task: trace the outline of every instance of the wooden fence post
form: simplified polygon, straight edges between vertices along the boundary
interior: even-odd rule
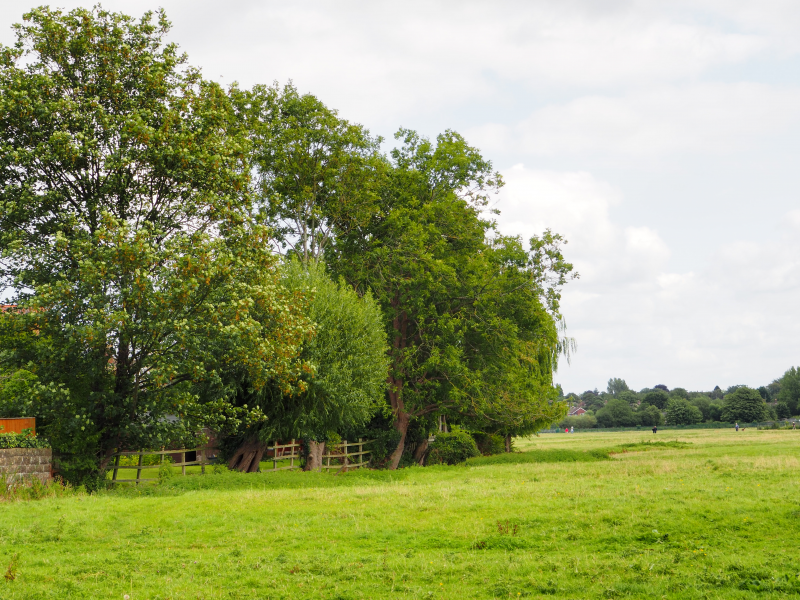
[[[186,460],[186,456],[185,449],[181,454],[182,471],[182,475],[186,476],[186,464],[185,466]]]
[[[342,461],[344,471],[347,472],[348,468],[348,445],[347,440],[342,440],[343,448],[343,463]]]
[[[136,481],[136,485],[139,485],[141,476],[142,469],[138,468],[137,470]],[[138,467],[140,467],[143,465],[143,451],[140,450],[139,454]]]
[[[294,437],[291,441],[290,465],[290,469],[294,468],[295,448],[295,440]]]

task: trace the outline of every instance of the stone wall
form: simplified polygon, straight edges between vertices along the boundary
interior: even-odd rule
[[[0,449],[0,472],[11,476],[12,480],[21,479],[29,479],[36,476],[44,484],[51,478],[52,449],[26,448],[16,448],[14,449]]]

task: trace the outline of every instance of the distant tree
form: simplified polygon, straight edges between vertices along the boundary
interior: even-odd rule
[[[722,402],[715,401],[710,404],[709,409],[709,415],[711,421],[722,421],[721,417],[723,408]]]
[[[708,396],[700,395],[701,396],[696,396],[690,399],[690,403],[701,411],[703,417],[703,421],[707,421],[712,420],[711,411],[711,400]]]
[[[597,418],[588,414],[578,416],[567,416],[558,423],[558,427],[562,428],[569,427],[573,427],[576,429],[590,429],[597,426]]]
[[[777,398],[781,388],[780,379],[777,379],[772,382],[766,386],[769,392],[772,399],[776,399]]]
[[[687,400],[678,397],[674,397],[669,399],[666,406],[666,419],[668,424],[673,425],[688,425],[701,422],[703,418],[701,411]]]
[[[596,415],[599,427],[628,427],[635,426],[637,422],[636,416],[628,403],[623,400],[614,398],[608,401],[605,407],[598,411]]]
[[[663,416],[660,410],[658,410],[655,406],[647,404],[642,404],[639,411],[636,414],[640,424],[647,427],[657,426],[663,424]]]
[[[592,410],[596,411],[602,408],[605,404],[605,402],[601,396],[593,391],[586,391],[581,395],[581,399],[584,404],[584,407],[588,410]]]
[[[800,411],[800,367],[792,367],[779,379],[779,391],[776,397],[777,400],[786,404],[792,415],[797,415]]]
[[[708,395],[713,399],[717,399],[721,400],[722,399],[724,395],[720,387],[719,386],[715,386],[714,390]]]
[[[666,385],[662,384],[656,384],[653,389],[658,389],[668,393],[669,392],[669,388]]]
[[[669,392],[669,396],[675,398],[680,398],[688,400],[689,398],[689,394],[687,390],[683,388],[678,387],[673,389]]]
[[[779,419],[786,419],[792,417],[791,411],[786,403],[782,402],[778,402],[775,408],[776,414]]]
[[[634,392],[627,390],[621,392],[616,396],[620,399],[626,401],[629,405],[633,406],[639,403],[640,399],[638,395]]]
[[[627,384],[624,379],[618,378],[612,378],[608,380],[607,388],[607,392],[615,396],[624,391],[629,391],[629,388]]]
[[[761,396],[766,402],[770,402],[772,399],[771,394],[768,387],[764,386],[760,386],[757,390]]]
[[[744,388],[748,386],[742,385],[733,385],[731,386],[730,386],[725,390],[724,395],[727,395],[732,393],[741,388]]]
[[[643,402],[654,406],[661,410],[665,409],[669,396],[666,392],[659,388],[660,389],[655,389],[645,395],[642,401]]]
[[[726,395],[724,399],[722,415],[722,420],[729,422],[736,422],[751,423],[760,421],[765,419],[767,415],[767,406],[759,393],[755,390],[745,386],[738,386],[736,390]]]

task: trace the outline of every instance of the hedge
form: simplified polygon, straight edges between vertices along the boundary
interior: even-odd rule
[[[19,433],[7,433],[3,434],[0,434],[0,449],[25,448],[50,448],[49,442],[43,438]]]

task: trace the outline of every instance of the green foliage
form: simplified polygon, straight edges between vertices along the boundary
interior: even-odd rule
[[[505,452],[505,439],[502,435],[479,432],[472,432],[471,434],[481,455],[485,456],[489,456],[497,454],[501,454]]]
[[[268,251],[269,231],[250,217],[246,144],[229,98],[218,85],[203,80],[173,45],[162,42],[170,26],[163,13],[146,13],[141,21],[97,7],[64,13],[44,7],[28,13],[24,24],[16,27],[17,44],[0,49],[0,200],[0,285],[16,289],[15,309],[0,316],[0,344],[4,373],[31,367],[39,382],[32,397],[41,430],[52,442],[61,472],[72,481],[97,480],[115,448],[159,447],[169,441],[191,439],[201,424],[221,429],[264,418],[256,412],[238,409],[227,403],[226,376],[234,369],[246,369],[254,388],[276,381],[288,392],[304,368],[297,358],[302,342],[313,332],[295,297],[287,297],[280,288],[275,260]]]
[[[683,388],[678,387],[672,389],[669,393],[669,398],[678,398],[686,400],[690,399],[689,398],[689,394],[687,390]]]
[[[616,396],[622,392],[631,391],[624,379],[618,378],[612,378],[608,380],[607,389],[608,393]]]
[[[647,427],[660,426],[663,422],[663,416],[661,411],[653,405],[647,404],[642,404],[636,414],[638,420],[641,425]]]
[[[34,436],[23,433],[4,433],[0,432],[0,449],[21,448],[51,448],[50,444],[45,438],[38,436]]]
[[[745,386],[738,386],[735,390],[725,396],[723,403],[722,420],[729,422],[753,423],[765,420],[767,413],[767,408],[766,404],[758,391]]]
[[[434,143],[409,130],[400,130],[396,137],[401,141],[385,171],[378,204],[363,227],[342,232],[325,256],[333,271],[361,291],[372,290],[383,311],[390,345],[389,399],[398,430],[405,433],[411,421],[439,414],[457,415],[461,423],[483,431],[519,435],[545,427],[566,413],[551,379],[559,356],[573,345],[560,334],[560,288],[570,276],[572,267],[562,256],[563,238],[550,232],[531,239],[528,251],[520,239],[497,236],[481,211],[503,181],[479,152],[453,131],[444,132]],[[392,463],[399,464],[404,442],[402,437]]]
[[[232,91],[247,124],[248,134],[252,142],[252,158],[258,174],[256,196],[280,245],[305,264],[321,258],[324,252],[341,236],[365,224],[376,211],[385,163],[379,151],[381,139],[372,137],[361,125],[349,123],[311,94],[302,95],[290,84],[280,88],[277,84],[270,87],[258,85],[248,92]]]
[[[800,414],[800,368],[791,366],[779,380],[780,391],[777,394],[776,399],[780,402],[785,403],[792,415]]]
[[[629,403],[622,399],[614,398],[607,402],[605,406],[597,412],[596,416],[597,422],[599,427],[626,427],[635,426],[637,422],[636,416]]]
[[[32,372],[35,368],[32,364],[26,368],[19,368],[6,373],[0,372],[0,414],[4,417],[24,417],[35,416],[33,409],[33,400],[38,387],[38,377]]]
[[[646,393],[641,401],[644,403],[649,404],[654,406],[660,410],[665,410],[669,397],[668,393],[660,389],[656,389]]]
[[[305,315],[315,324],[317,335],[303,344],[300,358],[310,368],[301,378],[302,387],[285,394],[277,386],[267,386],[254,392],[242,385],[237,401],[240,405],[259,408],[268,417],[264,423],[239,432],[250,437],[256,434],[263,440],[305,438],[324,440],[329,433],[357,430],[365,425],[384,404],[388,346],[380,308],[368,292],[362,298],[350,287],[342,282],[336,283],[327,275],[324,263],[312,261],[304,265],[297,260],[289,260],[282,267],[282,284],[292,293],[310,298]]]
[[[779,419],[786,419],[792,416],[791,410],[787,403],[782,402],[778,402],[775,408],[776,414]]]
[[[666,406],[666,422],[670,425],[690,425],[701,422],[703,418],[701,411],[687,400],[680,396],[676,396],[669,399]]]
[[[628,403],[629,405],[634,406],[638,404],[640,400],[638,394],[629,390],[625,390],[618,393],[616,397]]]
[[[572,427],[576,429],[590,429],[598,426],[598,422],[595,416],[588,414],[584,414],[579,416],[567,416],[558,423],[559,428]]]
[[[468,459],[480,455],[477,445],[470,433],[464,430],[456,429],[448,433],[441,432],[436,434],[435,440],[430,444],[426,464],[431,465],[445,464],[452,465],[462,463]]]

